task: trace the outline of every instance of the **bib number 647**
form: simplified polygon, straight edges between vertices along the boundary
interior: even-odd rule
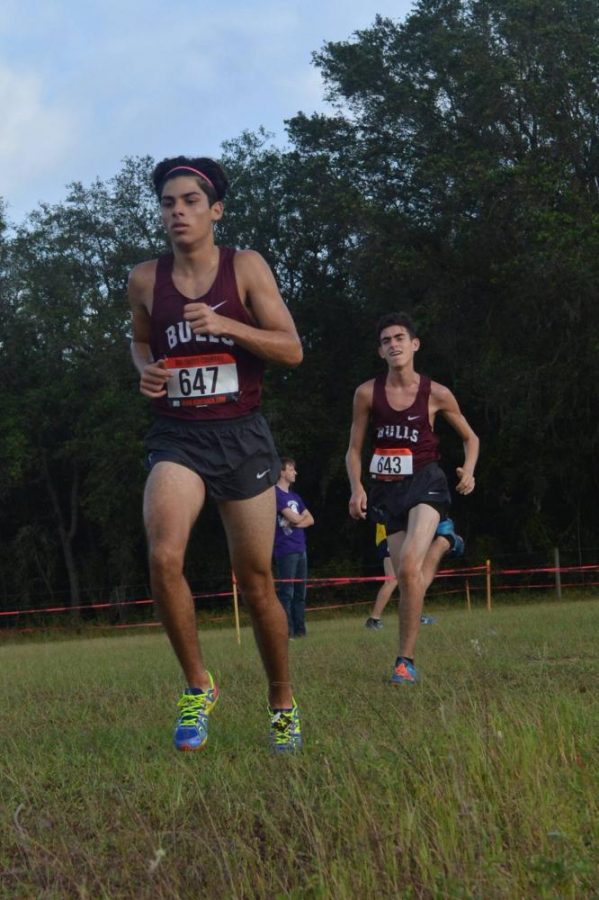
[[[177,370],[180,394],[184,397],[195,395],[214,394],[217,392],[218,366],[207,366],[193,369],[182,368]]]
[[[173,373],[167,384],[167,394],[170,406],[200,406],[231,401],[237,397],[239,389],[237,367],[234,357],[228,354],[209,354],[201,356],[179,357],[170,357],[166,359],[167,368]]]

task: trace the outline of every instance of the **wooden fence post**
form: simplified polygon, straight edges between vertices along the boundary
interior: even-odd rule
[[[237,643],[241,645],[240,630],[239,610],[238,603],[238,596],[236,579],[234,571],[232,574],[233,596],[234,611],[236,634]]]
[[[562,599],[561,570],[560,572],[560,556],[558,547],[554,547],[554,557],[555,579],[555,584],[557,597],[558,601]]]

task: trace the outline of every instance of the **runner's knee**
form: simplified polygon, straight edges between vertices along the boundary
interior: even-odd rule
[[[406,557],[402,559],[399,572],[399,581],[400,585],[407,585],[412,584],[417,581],[422,577],[421,567],[416,558],[408,554]]]
[[[274,589],[272,575],[270,571],[263,572],[254,572],[245,576],[237,574],[237,579],[239,588],[246,603],[251,610],[257,611],[270,605],[274,593]]]
[[[184,553],[178,548],[173,546],[172,544],[159,542],[151,545],[149,549],[149,561],[151,573],[155,577],[166,577],[180,574],[183,570],[184,558]]]

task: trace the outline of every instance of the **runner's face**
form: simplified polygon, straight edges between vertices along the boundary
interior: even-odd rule
[[[419,347],[419,340],[416,338],[411,338],[409,332],[404,326],[399,325],[395,325],[384,328],[380,335],[379,354],[382,359],[386,360],[390,368],[396,368],[403,367],[412,362],[415,353]]]
[[[173,244],[185,246],[205,237],[212,232],[213,223],[221,218],[223,210],[223,203],[219,200],[210,207],[208,197],[199,186],[197,178],[192,176],[178,176],[168,180],[163,187],[161,199],[162,222]]]

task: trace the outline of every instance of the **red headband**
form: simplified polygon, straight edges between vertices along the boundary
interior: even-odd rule
[[[205,174],[199,170],[187,165],[179,165],[168,171],[164,177],[163,182],[173,173],[179,171],[188,171],[193,173],[197,175],[208,183],[212,188],[218,196],[218,192],[210,178]]]

